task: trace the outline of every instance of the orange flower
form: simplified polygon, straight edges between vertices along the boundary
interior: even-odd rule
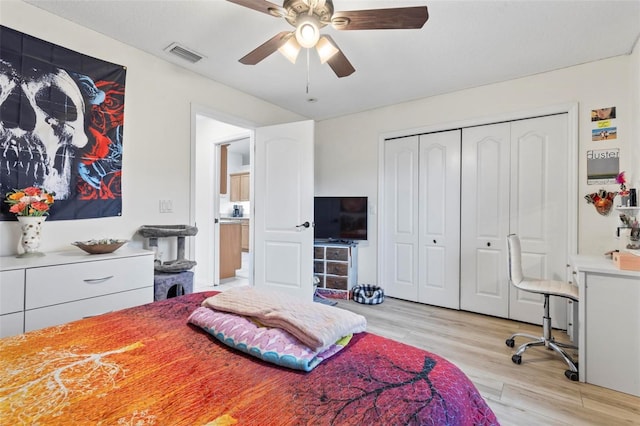
[[[31,207],[35,210],[42,212],[46,211],[49,209],[49,205],[45,202],[41,201],[36,201],[31,204]]]
[[[9,211],[12,213],[18,214],[19,213],[26,209],[27,205],[26,203],[18,203],[11,206]]]
[[[26,195],[25,193],[21,191],[18,191],[12,194],[9,194],[8,199],[11,200],[19,200],[25,196]]]
[[[41,190],[39,188],[35,187],[28,187],[23,190],[25,194],[26,194],[29,196],[37,196],[41,194]]]

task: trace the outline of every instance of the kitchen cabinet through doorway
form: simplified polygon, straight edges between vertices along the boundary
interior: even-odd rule
[[[234,173],[230,174],[230,202],[249,201],[250,199],[250,172],[242,172],[240,173]]]

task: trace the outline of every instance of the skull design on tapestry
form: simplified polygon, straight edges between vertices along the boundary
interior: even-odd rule
[[[55,192],[55,199],[65,199],[70,195],[73,160],[76,150],[85,146],[88,140],[85,130],[85,104],[81,91],[72,77],[64,69],[56,68],[49,70],[29,69],[20,74],[9,63],[0,60],[0,157],[2,161],[0,172],[4,175],[3,182],[12,186],[8,188],[0,188],[1,194],[16,187],[39,186]]]

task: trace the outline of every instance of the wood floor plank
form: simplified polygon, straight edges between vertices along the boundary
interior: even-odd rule
[[[528,349],[523,355],[522,364],[516,365],[510,359],[516,348],[506,347],[505,340],[514,332],[530,333],[537,336],[542,334],[540,326],[522,323],[478,314],[431,306],[387,297],[383,303],[378,305],[364,305],[341,299],[337,306],[365,315],[368,322],[368,331],[430,351],[443,357],[455,364],[468,375],[495,413],[502,425],[584,425],[588,426],[631,425],[640,425],[640,398],[597,386],[568,380],[564,375],[567,366],[554,352],[544,348]],[[553,330],[558,341],[568,342],[567,334]],[[527,339],[517,338],[516,345],[524,343]],[[573,355],[578,356],[576,351],[568,351]]]

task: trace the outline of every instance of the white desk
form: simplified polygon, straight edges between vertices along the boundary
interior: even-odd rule
[[[579,380],[634,395],[640,396],[640,271],[619,270],[611,259],[601,256],[576,255],[572,260],[577,283],[579,287]]]

